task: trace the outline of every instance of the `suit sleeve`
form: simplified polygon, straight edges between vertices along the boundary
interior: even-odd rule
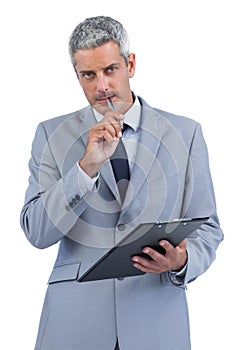
[[[21,226],[31,244],[39,248],[45,248],[58,242],[64,237],[75,224],[79,217],[86,210],[87,202],[83,199],[91,193],[85,189],[82,183],[83,179],[79,168],[76,163],[62,176],[50,149],[49,138],[42,122],[38,127],[32,145],[31,158],[29,162],[30,177],[29,178],[29,185],[25,197],[25,202],[20,217]]]
[[[187,244],[188,262],[185,275],[180,278],[179,274],[178,277],[177,284],[173,276],[172,280],[169,272],[161,274],[161,276],[163,283],[176,285],[181,287],[185,287],[190,282],[194,280],[200,275],[204,273],[215,259],[217,247],[224,237],[220,227],[216,209],[214,190],[210,173],[207,147],[202,133],[201,126],[197,123],[190,148],[189,159],[185,182],[185,188],[183,200],[182,217],[209,217],[207,223],[202,225],[201,228],[192,233],[187,240]]]

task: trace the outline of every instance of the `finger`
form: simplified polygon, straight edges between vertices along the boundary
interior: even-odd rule
[[[164,259],[164,255],[163,253],[151,248],[152,247],[146,247],[142,249],[143,253],[147,254],[152,260],[156,261],[160,261]]]
[[[119,123],[123,122],[124,118],[123,114],[122,114],[118,112],[109,111],[105,114],[104,118],[109,119],[107,118],[112,118]]]
[[[159,244],[162,248],[163,249],[165,250],[164,254],[166,255],[167,254],[169,255],[174,250],[174,246],[169,242],[166,240],[161,240],[159,243]]]
[[[187,240],[186,239],[184,240],[179,244],[176,246],[181,249],[186,250],[187,246]]]
[[[160,273],[160,272],[159,268],[158,271],[156,268],[150,269],[152,268],[148,268],[142,265],[135,263],[132,265],[139,270],[145,273]]]
[[[145,247],[142,251],[146,254],[152,259],[148,260],[148,263],[143,264],[144,266],[148,268],[152,268],[152,269],[156,267],[157,269],[166,268],[167,266],[168,261],[166,255],[159,252],[149,247]]]
[[[122,135],[121,128],[119,124],[114,120],[112,122],[108,121],[102,122],[92,127],[92,129],[90,129],[89,136],[90,139],[103,138],[109,140],[109,139],[120,138]]]
[[[151,255],[147,254],[145,254],[149,256],[147,257],[137,256],[133,256],[132,258],[132,261],[137,264],[139,264],[145,268],[149,269],[153,266],[156,261],[157,264],[157,260],[156,260],[152,258],[152,253]],[[144,253],[144,250],[143,251]]]
[[[148,273],[148,272],[153,273],[159,273],[161,272],[161,268],[160,267],[155,261],[142,258],[138,256],[134,256],[136,257],[132,257],[133,265],[136,268],[143,272]]]
[[[115,129],[111,124],[97,124],[99,125],[95,125],[92,129],[90,129],[88,140],[94,142],[98,142],[102,140],[105,141],[103,140],[111,141],[116,139],[117,137]]]
[[[111,137],[120,137],[119,134],[121,132],[121,128],[119,124],[115,121],[113,122],[109,122],[104,124],[104,130],[109,131],[107,132],[113,136]]]
[[[161,240],[159,243],[162,248],[165,249],[166,252],[165,255],[170,256],[168,255],[172,256],[175,252],[186,251],[186,244],[187,244],[186,240],[184,240],[179,244],[175,247],[169,242],[166,240]]]
[[[101,142],[107,141],[109,143],[114,143],[118,141],[120,139],[114,135],[116,134],[113,134],[107,130],[105,128],[104,130],[100,130],[102,131],[96,133],[96,140],[98,143]]]
[[[114,128],[117,136],[120,137],[123,135],[118,135],[121,133],[121,129],[123,122],[124,118],[123,115],[122,115],[118,113],[114,113],[113,115],[108,115],[107,113],[101,122],[101,124],[107,124],[105,125],[111,124]]]

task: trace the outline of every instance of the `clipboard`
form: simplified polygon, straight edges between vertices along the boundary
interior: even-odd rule
[[[143,223],[138,226],[125,237],[115,246],[106,253],[83,274],[77,281],[79,282],[83,282],[106,279],[113,278],[119,278],[146,274],[134,267],[131,257],[135,255],[140,255],[147,258],[151,258],[147,255],[142,253],[142,247],[149,246],[163,254],[165,254],[165,250],[159,244],[160,240],[164,239],[170,242],[174,247],[186,238],[208,220],[208,216],[201,218],[191,218],[179,219],[171,221],[167,221],[152,223]]]

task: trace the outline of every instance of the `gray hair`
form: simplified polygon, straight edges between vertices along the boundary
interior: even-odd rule
[[[126,65],[128,65],[129,48],[129,42],[128,35],[126,31],[121,23],[115,20],[110,17],[102,16],[98,16],[85,19],[84,21],[77,25],[70,37],[69,44],[69,51],[71,59],[73,65],[75,65],[74,56],[73,58],[75,52],[80,49],[86,49],[101,46],[109,41],[113,41],[118,44],[120,53],[124,58],[126,62]]]

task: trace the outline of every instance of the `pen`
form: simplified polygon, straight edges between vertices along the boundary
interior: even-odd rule
[[[110,99],[112,98],[107,98],[107,101],[108,105],[113,112],[116,112],[117,111],[115,106],[112,100]],[[122,130],[123,127],[123,122],[119,122],[119,123],[121,127]]]
[[[107,98],[107,101],[108,105],[112,111],[116,112],[117,111],[115,106],[112,100],[110,99],[112,98]]]

